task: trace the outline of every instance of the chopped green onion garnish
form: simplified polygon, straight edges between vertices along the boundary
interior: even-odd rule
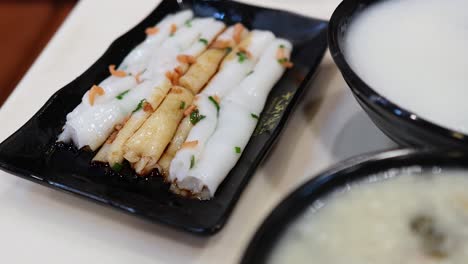
[[[194,167],[195,163],[195,159],[194,155],[191,156],[190,165],[190,169],[192,169]]]
[[[238,52],[235,54],[239,57],[238,58],[239,63],[241,63],[245,61],[247,58],[248,60],[247,54],[244,52]]]
[[[286,47],[282,44],[278,47],[281,48],[282,48],[282,49]]]
[[[142,109],[143,104],[145,100],[146,99],[142,99],[138,104],[136,108],[131,112],[134,113],[140,110],[141,109]]]
[[[191,27],[192,27],[192,22],[191,24],[192,21],[191,20],[187,20],[184,24],[186,25],[184,26]]]
[[[127,90],[123,92],[116,96],[116,97],[118,100],[122,100],[123,98],[130,90]]]
[[[193,111],[192,111],[190,115],[190,122],[194,125],[195,125],[200,121],[206,117],[207,116],[201,115],[199,114],[199,110],[197,109]]]
[[[186,105],[185,101],[181,101],[180,108],[181,109],[185,109],[185,105]]]
[[[259,119],[259,116],[253,113],[251,113],[251,116],[255,119]]]
[[[122,170],[123,166],[121,163],[116,163],[111,167],[112,169],[113,170],[117,172],[120,172]]]
[[[214,104],[217,110],[218,113],[220,109],[220,108],[219,104],[213,96],[210,96],[208,97],[210,101]]]
[[[227,47],[226,49],[226,53],[230,53],[232,50],[232,48],[231,47]]]
[[[206,45],[208,45],[208,40],[204,39],[205,38],[200,38],[199,41]]]
[[[235,151],[237,154],[241,153],[241,148],[237,146],[235,147]]]
[[[278,59],[278,62],[281,64],[285,63],[289,60],[286,58],[280,58],[282,59]]]

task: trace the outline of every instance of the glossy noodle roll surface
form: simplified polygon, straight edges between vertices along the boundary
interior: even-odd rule
[[[261,54],[269,43],[274,40],[274,35],[268,31],[252,30],[245,40],[243,40],[225,59],[222,63],[218,72],[210,81],[206,88],[201,93],[211,96],[215,95],[221,98],[244,79],[254,67]]]
[[[147,36],[145,40],[129,53],[120,65],[119,69],[124,70],[135,75],[145,70],[152,55],[165,40],[170,37],[173,25],[176,27],[182,27],[185,23],[193,18],[193,13],[191,10],[187,10],[174,14],[168,15],[163,20],[153,27],[145,29]]]
[[[194,125],[180,149],[176,154],[176,158],[172,160],[170,167],[170,175],[169,180],[172,180],[176,178],[182,178],[193,168],[194,164],[198,159],[207,141],[216,127],[218,116],[218,110],[215,104],[208,96],[201,94],[196,97],[194,104],[196,108],[197,114],[204,118],[200,120],[195,120]]]
[[[215,131],[208,140],[201,156],[197,161],[193,162],[191,167],[183,177],[176,177],[177,187],[181,189],[190,191],[193,195],[201,194],[206,186],[209,196],[199,198],[206,199],[211,198],[219,185],[224,179],[240,157],[243,149],[244,149],[258,121],[250,116],[250,111],[235,103],[231,102],[223,102],[221,106],[223,110],[219,113],[219,121]]]

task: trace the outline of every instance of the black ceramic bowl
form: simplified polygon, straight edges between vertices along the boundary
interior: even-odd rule
[[[349,23],[357,13],[379,0],[344,0],[333,13],[329,26],[328,38],[331,54],[334,60],[358,102],[367,113],[376,125],[388,136],[396,142],[404,146],[423,147],[439,147],[463,149],[468,149],[468,136],[432,123],[418,116],[418,114],[407,110],[390,101],[376,92],[359,77],[351,68],[346,61],[343,52],[343,38],[346,33],[347,27]]]
[[[246,264],[253,264],[266,263],[276,244],[281,238],[285,230],[293,221],[316,201],[343,187],[352,182],[363,180],[373,175],[387,171],[391,169],[401,169],[411,167],[421,168],[420,172],[431,171],[435,168],[440,169],[468,169],[468,153],[464,152],[432,152],[429,150],[420,151],[411,149],[401,149],[362,156],[345,161],[337,165],[331,169],[313,178],[297,189],[278,205],[266,219],[254,236],[245,252],[241,263]]]

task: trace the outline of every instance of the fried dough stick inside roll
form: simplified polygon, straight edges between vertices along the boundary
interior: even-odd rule
[[[170,143],[158,162],[159,168],[165,177],[167,174],[169,169],[170,163],[178,150],[179,150],[185,141],[189,133],[193,126],[190,120],[190,116],[188,114],[181,122],[178,127]]]
[[[199,91],[204,87],[211,77],[215,74],[218,69],[220,63],[227,53],[225,49],[212,48],[205,51],[198,59],[197,57],[197,62],[190,67],[186,74],[182,76],[179,80],[179,85],[191,90],[194,94],[198,94]]]
[[[124,157],[130,162],[137,173],[141,175],[147,174],[155,167],[157,162],[169,143],[175,132],[178,125],[184,116],[185,109],[181,108],[181,104],[191,105],[193,98],[192,92],[182,87],[174,86],[160,106],[145,122],[138,130],[124,145]]]
[[[216,39],[211,45],[209,49],[202,54],[195,64],[191,66],[189,70],[179,81],[180,85],[191,90],[194,94],[198,94],[201,90],[218,70],[221,60],[235,48],[240,44],[240,42],[246,38],[249,32],[242,24],[238,23],[237,25],[231,26],[220,35]]]
[[[210,18],[203,19],[195,19],[191,22],[191,26],[183,28],[163,44],[164,49],[160,55],[156,57],[161,59],[152,61],[147,76],[143,75],[142,78],[148,78],[135,89],[152,89],[151,95],[143,100],[151,105],[153,111],[157,109],[172,85],[178,82],[176,75],[182,74],[188,69],[188,65],[205,49],[207,45],[204,41],[210,43],[225,27],[223,23]],[[152,111],[146,111],[132,114],[129,120],[123,125],[121,129],[116,129],[107,142],[98,153],[93,160],[103,162],[107,162],[112,166],[123,161],[123,147],[125,143],[145,121],[151,115]],[[204,39],[203,43],[200,39]]]
[[[195,94],[199,93],[201,90],[217,71],[222,59],[228,54],[229,50],[233,50],[238,45],[237,41],[241,42],[248,34],[248,30],[240,24],[235,25],[230,27],[221,34],[211,46],[211,48],[206,51],[198,58],[196,63],[192,65],[184,76],[179,81],[180,85],[191,90]],[[164,174],[168,172],[170,164],[175,154],[181,147],[193,126],[188,115],[181,122],[171,142],[158,163]],[[222,47],[219,43],[223,43]]]

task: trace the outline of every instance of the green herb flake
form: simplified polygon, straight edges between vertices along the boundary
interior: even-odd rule
[[[230,53],[232,50],[232,48],[231,47],[227,47],[226,50],[226,54]]]
[[[201,38],[200,37],[199,41],[206,45],[208,45],[209,44],[207,39]]]
[[[239,154],[241,153],[241,148],[237,146],[234,148],[236,153]]]
[[[181,109],[185,109],[186,104],[185,101],[181,101],[180,108]]]
[[[243,63],[244,61],[248,59],[247,54],[244,52],[238,52],[235,54],[239,57],[238,58],[239,63]]]
[[[258,120],[259,118],[259,116],[253,113],[251,113],[251,117]]]
[[[206,117],[207,116],[201,115],[199,114],[199,110],[197,109],[193,111],[192,111],[190,115],[190,122],[194,125],[195,125],[200,121]]]
[[[286,47],[282,44],[278,46],[280,47],[279,48],[283,49],[284,48]]]
[[[252,70],[246,75],[248,76],[252,74],[253,73],[255,72]]]
[[[192,28],[192,20],[188,20],[184,23],[185,25],[185,26],[190,28],[191,26]]]
[[[195,165],[195,156],[193,155],[191,156],[190,165],[190,169],[192,169]]]
[[[146,99],[142,99],[138,104],[136,108],[131,112],[134,113],[140,110],[141,109],[142,109],[143,104],[145,100]]]
[[[287,58],[280,58],[282,59],[278,59],[278,62],[281,64],[283,64],[289,61],[288,60]]]
[[[122,170],[123,166],[121,163],[116,163],[111,167],[112,169],[113,170],[117,172],[120,172]]]
[[[169,37],[173,37],[175,34],[176,33],[170,33]]]
[[[217,110],[218,113],[220,109],[220,106],[216,99],[212,96],[210,96],[208,97],[211,102],[213,103]]]
[[[116,96],[116,97],[118,100],[122,100],[123,98],[130,90],[127,90],[123,92]]]

